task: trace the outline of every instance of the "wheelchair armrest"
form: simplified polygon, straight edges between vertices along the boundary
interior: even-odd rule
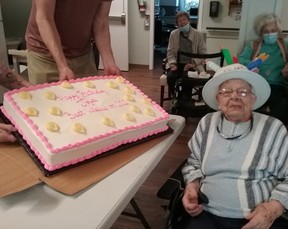
[[[164,72],[160,77],[160,85],[166,86],[167,84],[167,76]]]
[[[164,58],[162,62],[162,65],[163,73],[167,73],[170,68],[169,64],[168,66],[168,62],[167,58]]]
[[[288,220],[288,213],[287,208],[286,210],[282,215],[282,217]]]
[[[181,189],[184,189],[184,183],[181,170],[184,164],[186,163],[187,159],[185,159],[177,168],[174,172],[167,180],[162,187],[158,190],[157,195],[157,197],[164,199],[169,200],[172,198],[173,198],[174,194]]]
[[[157,197],[164,199],[169,200],[174,196],[175,192],[181,188],[181,181],[176,179],[170,178],[169,178],[162,187],[158,190],[157,195]]]

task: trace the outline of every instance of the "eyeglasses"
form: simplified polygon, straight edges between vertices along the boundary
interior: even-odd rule
[[[250,94],[254,94],[249,90],[244,88],[241,88],[234,90],[230,88],[223,88],[218,91],[218,95],[220,95],[224,97],[231,97],[234,91],[235,92],[236,92],[238,96],[242,97],[246,97]]]

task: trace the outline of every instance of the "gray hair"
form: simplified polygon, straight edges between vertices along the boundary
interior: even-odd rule
[[[176,25],[178,26],[178,19],[183,16],[185,16],[186,17],[188,21],[190,21],[190,17],[188,13],[183,11],[178,12],[176,15],[176,19],[175,17],[176,21]]]
[[[277,29],[279,34],[282,30],[281,27],[281,22],[278,16],[275,14],[269,13],[271,14],[266,13],[264,14],[262,14],[256,17],[254,21],[254,30],[257,35],[260,36],[262,35],[262,31],[266,24],[273,22],[276,22]]]

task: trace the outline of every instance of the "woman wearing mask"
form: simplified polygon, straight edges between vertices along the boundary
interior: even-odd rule
[[[176,24],[178,28],[172,31],[169,38],[169,42],[167,50],[167,69],[169,69],[167,75],[167,82],[170,90],[173,95],[175,83],[180,76],[177,75],[177,68],[181,67],[185,74],[190,69],[197,70],[195,71],[201,72],[205,71],[202,64],[202,60],[189,58],[184,58],[182,55],[180,61],[181,66],[177,66],[177,52],[180,51],[194,53],[202,54],[206,54],[207,48],[206,50],[206,45],[202,34],[190,26],[190,18],[188,13],[184,12],[178,12],[176,16]],[[186,88],[188,95],[186,96],[190,96],[189,93],[191,93],[192,88]]]
[[[246,65],[257,57],[259,54],[264,53],[269,56],[258,68],[254,70],[267,80],[271,88],[271,94],[266,104],[258,110],[259,112],[266,113],[279,119],[286,125],[288,122],[288,82],[287,45],[287,41],[280,37],[281,30],[279,17],[274,14],[262,14],[255,19],[254,26],[255,33],[259,36],[259,39],[247,42],[247,43],[243,51],[238,57],[239,63]]]

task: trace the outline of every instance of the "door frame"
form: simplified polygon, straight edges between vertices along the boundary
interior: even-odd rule
[[[149,46],[149,70],[153,70],[154,68],[154,38],[155,18],[155,0],[150,0],[151,7],[150,8],[150,27]]]

